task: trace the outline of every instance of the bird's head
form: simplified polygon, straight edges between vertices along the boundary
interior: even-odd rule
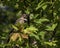
[[[16,20],[16,23],[20,22],[18,23],[22,24],[28,22],[28,16],[30,16],[26,14],[22,14],[20,18]]]

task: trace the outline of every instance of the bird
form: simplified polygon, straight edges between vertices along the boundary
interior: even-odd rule
[[[9,32],[6,42],[7,44],[11,43],[12,40],[13,42],[16,41],[17,43],[18,40],[17,39],[21,38],[27,40],[25,39],[29,39],[29,35],[28,34],[24,34],[23,31],[25,24],[24,26],[25,22],[29,27],[30,23],[30,18],[28,14],[22,14],[20,18],[18,18],[14,24],[14,27],[15,25],[18,29],[19,30],[15,30],[14,28]],[[13,48],[20,48],[19,44],[16,44],[11,47]],[[25,45],[28,43],[26,42],[22,43]],[[6,45],[5,48],[7,47]]]
[[[14,28],[9,32],[9,36],[7,40],[7,43],[11,42],[11,39],[12,41],[16,41],[18,37],[19,38],[19,37],[26,38],[27,39],[28,38],[28,35],[25,34],[23,34],[24,25],[25,23],[28,22],[28,19],[27,19],[29,15],[26,14],[22,14],[21,17],[17,19],[14,25],[18,28],[18,30],[15,30]],[[22,33],[21,32],[22,32]],[[20,33],[21,33],[21,34]]]

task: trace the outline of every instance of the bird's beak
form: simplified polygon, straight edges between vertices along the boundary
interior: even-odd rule
[[[27,19],[24,19],[24,22],[27,22]]]

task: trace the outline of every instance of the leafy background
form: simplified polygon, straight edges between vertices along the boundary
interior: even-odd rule
[[[13,47],[16,43],[20,45],[21,48],[60,48],[60,0],[0,0],[0,48],[5,48],[5,46],[8,46],[6,48],[12,48],[12,45]],[[9,33],[11,30],[12,29],[11,24],[15,24],[14,23],[16,20],[17,19],[22,15],[20,14],[25,14],[23,13],[29,14],[30,18],[30,25],[28,28],[26,24],[25,27],[26,25],[26,29],[24,29],[25,34],[26,33],[31,32],[27,35],[29,35],[30,39],[24,40],[26,39],[20,39],[19,41],[10,43],[5,43],[7,38],[8,38],[9,34]],[[24,41],[27,42],[25,46],[24,45],[23,43]]]

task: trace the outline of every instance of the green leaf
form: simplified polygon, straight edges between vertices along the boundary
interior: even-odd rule
[[[33,37],[34,37],[38,40],[40,40],[39,36],[33,33],[31,33],[30,36]]]
[[[27,14],[31,13],[30,12],[28,7],[27,10],[24,12]]]
[[[33,26],[31,26],[30,25],[29,30],[33,31],[37,31],[38,29]]]
[[[43,0],[39,3],[38,4],[36,8],[36,10],[41,9],[39,8],[45,7],[42,9],[44,9],[48,6],[45,4],[52,4],[49,2],[43,2]],[[44,5],[45,5],[45,6],[44,7]]]
[[[11,26],[16,30],[18,30],[18,28],[14,25]]]
[[[52,28],[54,30],[56,28],[57,24],[58,23],[54,24],[53,23]]]
[[[1,39],[6,39],[6,37],[1,37]]]
[[[56,29],[57,24],[58,23],[54,24],[51,26],[47,26],[47,29],[44,29],[50,31],[54,31],[55,27]]]
[[[53,44],[52,42],[43,42],[46,44],[50,46],[54,45]]]
[[[16,0],[16,2],[19,2],[19,0]]]
[[[35,14],[30,14],[30,19],[33,19],[34,15]]]
[[[40,35],[43,40],[46,32],[45,31],[41,31],[41,32],[37,34]]]
[[[16,15],[18,18],[21,16],[22,12],[20,11],[18,11]]]
[[[16,4],[15,7],[17,10],[19,6],[19,4]]]
[[[35,34],[38,29],[33,26],[29,26],[31,27],[25,29],[24,32],[24,33],[28,33],[31,32],[29,33],[35,32]]]
[[[56,42],[58,41],[53,41],[51,42],[43,42],[46,44],[52,46],[56,46]]]
[[[41,24],[43,22],[48,22],[49,20],[45,18],[41,18],[41,19],[38,20],[38,19],[33,22],[35,22]]]
[[[37,11],[42,5],[41,5],[43,1],[43,0],[40,2],[39,2],[36,8]]]
[[[43,6],[42,7],[44,11],[47,7],[47,5],[45,5]]]

